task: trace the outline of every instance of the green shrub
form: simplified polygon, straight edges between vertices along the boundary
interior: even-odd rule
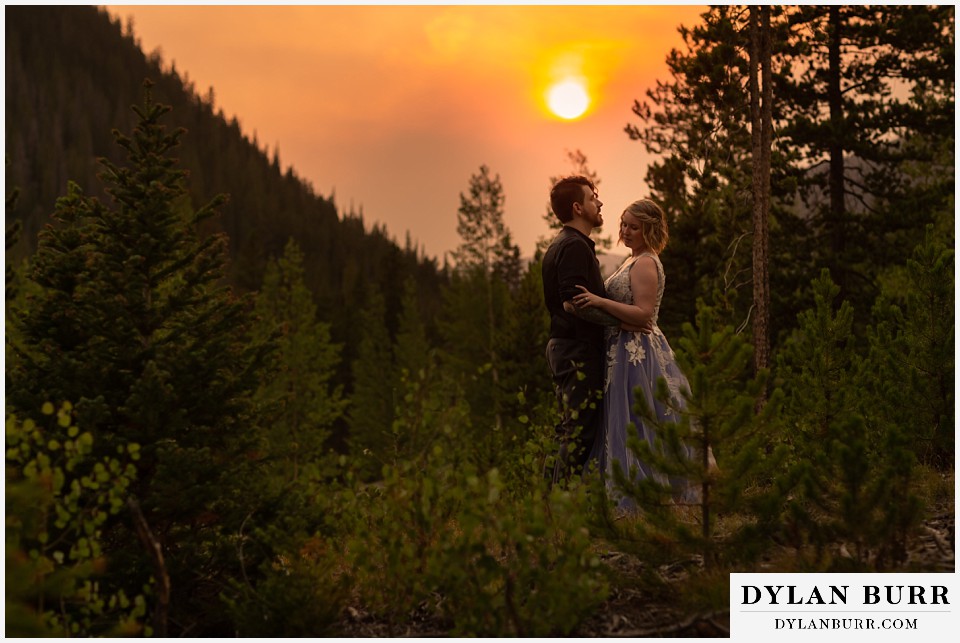
[[[856,352],[852,308],[846,300],[835,307],[833,303],[839,292],[826,270],[813,282],[814,306],[799,316],[800,324],[779,356],[778,373],[785,390],[791,390],[786,402],[787,431],[783,435],[793,454],[790,473],[798,482],[797,492],[786,505],[794,545],[813,544],[813,567],[848,570],[879,568],[904,560],[907,534],[918,522],[922,508],[914,489],[915,458],[912,437],[888,412],[899,404],[910,405],[912,400],[899,390],[906,387],[904,379],[892,378],[891,357],[897,355],[889,325],[880,319],[881,305],[875,308],[876,327],[867,328],[868,350],[864,356]],[[841,557],[831,556],[832,551],[841,552]]]
[[[56,411],[52,403],[43,405],[41,423],[8,415],[6,423],[6,582],[7,636],[55,635],[59,636],[128,635],[151,632],[141,624],[147,608],[143,595],[128,596],[122,588],[104,587],[97,577],[108,565],[101,548],[101,534],[108,518],[121,512],[137,472],[132,462],[138,459],[139,447],[133,443],[119,449],[118,457],[92,458],[93,436],[73,425],[69,402]]]
[[[493,469],[483,476],[468,476],[462,491],[464,500],[457,513],[455,537],[440,542],[438,551],[429,560],[428,574],[442,589],[444,615],[453,622],[452,634],[474,636],[568,636],[607,596],[608,587],[602,572],[599,559],[591,548],[591,535],[587,526],[588,513],[584,486],[566,490],[555,487],[546,498],[533,494],[513,499],[507,494],[497,470]]]
[[[395,632],[415,615],[439,620],[441,626],[458,635],[514,636],[566,634],[607,595],[598,560],[591,554],[585,488],[547,493],[543,472],[546,446],[533,442],[518,450],[509,462],[510,478],[502,478],[499,468],[477,469],[479,445],[469,440],[470,411],[450,385],[425,372],[405,380],[407,391],[395,412],[394,435],[410,439],[405,458],[397,457],[383,467],[380,479],[374,484],[361,483],[363,476],[344,475],[346,483],[329,512],[329,548],[344,549],[345,572],[362,607],[388,622]],[[533,435],[548,432],[544,427],[530,427]]]

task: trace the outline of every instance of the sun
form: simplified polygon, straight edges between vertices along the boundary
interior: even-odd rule
[[[572,79],[567,79],[551,86],[547,94],[547,102],[550,109],[553,113],[561,118],[569,120],[575,119],[583,115],[589,106],[590,99],[582,83]]]

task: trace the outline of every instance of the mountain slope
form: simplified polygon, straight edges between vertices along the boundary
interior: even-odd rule
[[[259,289],[267,259],[280,255],[288,238],[297,239],[304,253],[307,280],[325,318],[334,324],[334,337],[347,338],[371,286],[386,295],[388,319],[397,315],[404,277],[413,273],[420,287],[425,317],[432,318],[443,276],[435,261],[423,258],[409,242],[401,249],[381,227],[367,230],[361,217],[350,214],[340,216],[333,201],[315,194],[311,186],[291,169],[283,172],[276,155],[272,158],[242,132],[236,118],[229,121],[213,105],[213,88],[202,98],[187,77],[174,69],[165,72],[159,55],[145,56],[134,36],[103,10],[90,6],[13,6],[5,7],[7,192],[16,187],[21,192],[12,216],[23,221],[21,241],[10,253],[17,260],[32,253],[37,233],[47,222],[57,197],[65,194],[68,179],[109,203],[97,178],[99,156],[122,163],[121,150],[113,141],[112,129],[129,132],[136,118],[130,106],[142,103],[144,78],[154,82],[154,99],[173,106],[167,125],[187,128],[180,152],[181,165],[190,172],[188,188],[195,206],[222,192],[230,197],[211,228],[225,231],[230,237],[231,283],[240,291]]]

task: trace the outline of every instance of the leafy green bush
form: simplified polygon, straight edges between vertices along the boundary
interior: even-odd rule
[[[586,488],[546,492],[541,444],[517,451],[508,487],[497,468],[481,470],[476,467],[478,445],[468,440],[461,428],[469,422],[469,410],[464,403],[451,403],[450,391],[440,383],[429,387],[430,375],[422,373],[408,380],[404,404],[396,408],[395,432],[411,437],[418,448],[384,466],[382,478],[374,484],[361,483],[362,476],[345,476],[347,482],[330,511],[330,548],[344,548],[345,569],[360,604],[396,628],[418,615],[438,620],[455,635],[513,636],[567,634],[607,595],[599,560],[591,553]]]
[[[481,473],[445,464],[443,449],[436,445],[425,462],[406,462],[387,468],[383,482],[345,492],[342,513],[348,515],[351,529],[345,540],[347,565],[362,605],[398,625],[420,610],[447,623],[455,635],[505,636],[566,635],[606,596],[606,585],[596,556],[592,553],[585,490],[553,490],[547,498],[535,493],[514,500],[506,491],[497,469]]]
[[[123,511],[130,487],[137,475],[133,462],[139,458],[139,447],[133,443],[119,448],[118,457],[92,458],[93,436],[72,424],[70,403],[64,403],[58,411],[51,402],[43,405],[41,423],[8,415],[6,423],[6,574],[7,636],[51,635],[72,636],[150,634],[141,622],[147,610],[143,594],[130,597],[122,588],[104,587],[96,577],[107,568],[101,545],[102,530],[109,517]]]
[[[266,468],[267,474],[255,481],[265,488],[249,493],[259,499],[259,505],[246,516],[237,532],[229,537],[233,556],[239,566],[219,595],[226,608],[235,635],[245,637],[313,637],[334,635],[349,588],[343,573],[340,547],[332,544],[325,531],[329,523],[328,514],[336,503],[337,478],[342,472],[336,457],[323,457],[315,460],[301,470],[296,480],[269,474],[274,469]]]
[[[545,499],[535,493],[511,500],[497,471],[493,468],[486,475],[466,477],[462,503],[456,517],[457,531],[454,538],[441,541],[436,555],[430,558],[428,573],[443,590],[442,611],[453,623],[453,635],[488,636],[566,636],[607,597],[608,588],[586,524],[589,516],[584,485],[565,490],[555,487]]]
[[[312,637],[333,635],[345,597],[345,584],[335,575],[333,553],[317,537],[300,542],[300,547],[280,552],[276,550],[270,558],[261,560],[256,569],[250,570],[250,577],[244,576],[243,581],[232,581],[232,591],[223,595],[239,637]],[[261,533],[260,537],[269,543],[275,542]]]

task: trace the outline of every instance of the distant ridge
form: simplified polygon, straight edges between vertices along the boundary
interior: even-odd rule
[[[171,129],[186,128],[177,151],[181,167],[189,172],[187,186],[196,207],[223,192],[230,198],[203,233],[226,232],[230,241],[229,283],[240,292],[258,290],[268,261],[281,254],[289,238],[295,239],[303,251],[307,283],[317,300],[322,318],[332,323],[333,338],[346,343],[344,355],[349,361],[358,314],[372,290],[384,292],[388,320],[393,321],[399,312],[404,280],[411,275],[417,282],[425,318],[433,318],[439,306],[441,285],[447,280],[434,259],[428,259],[409,241],[401,248],[381,226],[366,226],[362,215],[338,212],[334,199],[321,196],[291,168],[281,169],[279,150],[268,151],[253,137],[244,134],[236,117],[228,120],[216,105],[214,87],[198,94],[186,70],[166,69],[159,54],[145,55],[134,33],[96,6],[5,6],[6,191],[19,190],[15,205],[5,216],[23,223],[19,244],[8,253],[8,261],[18,261],[32,254],[38,231],[48,223],[57,198],[65,194],[68,180],[78,183],[85,193],[112,204],[97,177],[99,156],[123,164],[126,154],[114,143],[113,128],[129,134],[136,118],[131,106],[143,103],[145,78],[153,81],[153,100],[173,107],[164,122]]]

